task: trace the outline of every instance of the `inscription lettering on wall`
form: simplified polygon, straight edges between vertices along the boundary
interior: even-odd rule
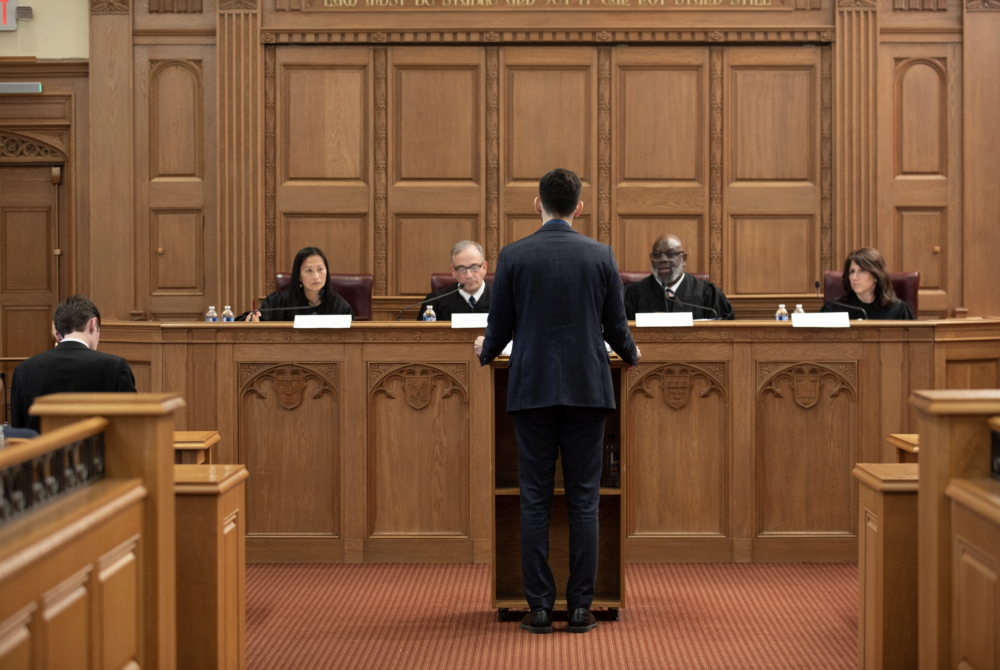
[[[562,9],[596,9],[619,8],[646,9],[680,9],[689,10],[714,9],[718,10],[733,9],[762,9],[791,10],[792,6],[784,4],[783,0],[312,0],[311,6],[304,11],[368,10],[377,9],[420,9],[435,8],[451,10],[462,9]]]

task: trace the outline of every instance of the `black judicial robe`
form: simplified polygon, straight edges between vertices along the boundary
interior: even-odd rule
[[[627,318],[634,321],[637,313],[664,312],[692,312],[695,319],[717,318],[708,310],[690,307],[667,301],[663,289],[651,273],[645,280],[632,283],[625,287],[624,298]],[[678,300],[694,305],[711,307],[716,310],[719,319],[734,320],[734,310],[723,292],[711,282],[699,280],[690,274],[685,274],[682,282],[675,293]]]
[[[259,310],[272,309],[275,311],[262,311],[260,315],[260,321],[294,321],[296,315],[304,315],[319,314],[326,315],[349,314],[353,317],[353,310],[348,302],[341,296],[331,289],[325,289],[333,292],[332,303],[328,306],[324,303],[308,309],[289,309],[294,307],[289,290],[281,292],[273,292],[262,301]],[[241,321],[246,319],[250,312],[246,312],[236,319]]]
[[[898,299],[888,306],[882,306],[874,302],[870,303],[865,303],[860,300],[855,293],[851,292],[834,302],[828,302],[822,307],[821,312],[848,312],[851,320],[859,319],[863,317],[862,313],[857,309],[850,309],[847,305],[865,310],[868,320],[914,320],[915,316],[907,303]]]
[[[484,291],[474,308],[465,300],[459,292],[455,292],[451,295],[446,295],[458,288],[457,282],[427,295],[425,299],[432,301],[421,306],[417,316],[418,321],[422,320],[427,304],[432,304],[438,321],[452,321],[452,313],[489,313],[492,289],[490,283],[485,283]]]

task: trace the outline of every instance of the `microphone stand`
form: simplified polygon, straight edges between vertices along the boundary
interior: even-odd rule
[[[714,308],[705,306],[691,304],[680,300],[675,296],[671,296],[664,293],[666,299],[677,303],[681,305],[703,310],[710,311],[715,315],[714,320],[719,320],[720,318],[719,314]]]
[[[860,320],[868,320],[868,316],[866,311],[863,308],[851,305],[846,303],[833,301],[834,302],[825,302],[824,305],[834,305],[834,306],[857,310],[864,314],[864,319]]]
[[[400,321],[403,313],[412,307],[435,301],[435,300],[455,294],[460,290],[464,289],[465,285],[464,283],[460,283],[458,287],[453,291],[418,302],[401,309],[397,317],[397,321]]]

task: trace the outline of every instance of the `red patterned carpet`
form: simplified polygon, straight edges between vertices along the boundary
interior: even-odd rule
[[[617,622],[602,621],[597,630],[585,635],[566,634],[564,618],[550,635],[531,635],[519,629],[515,620],[501,624],[489,603],[489,567],[469,564],[254,564],[247,566],[247,657],[249,670],[282,669],[470,669],[475,668],[532,669],[647,669],[812,668],[826,670],[857,667],[857,567],[852,564],[637,564],[627,566],[630,602]]]

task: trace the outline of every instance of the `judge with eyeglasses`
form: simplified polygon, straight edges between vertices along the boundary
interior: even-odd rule
[[[451,252],[451,270],[456,282],[427,295],[425,303],[421,308],[417,316],[418,322],[423,320],[427,305],[432,305],[438,321],[451,321],[453,313],[489,313],[491,292],[491,287],[485,280],[488,270],[481,245],[473,241],[465,240],[456,243]]]
[[[711,282],[703,281],[683,271],[688,257],[679,238],[666,233],[655,240],[650,255],[651,275],[644,280],[630,284],[625,288],[624,299],[627,318],[634,321],[637,313],[664,312],[693,312],[693,319],[734,319],[734,310],[721,289]]]

